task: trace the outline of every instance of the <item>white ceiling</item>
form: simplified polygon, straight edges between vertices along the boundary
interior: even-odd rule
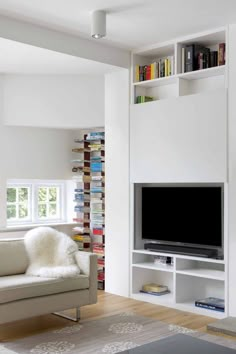
[[[27,74],[82,74],[101,75],[116,70],[113,66],[101,63],[56,52],[13,41],[0,38],[0,51],[1,55],[0,64],[0,73]]]
[[[104,43],[130,49],[174,38],[180,36],[222,26],[228,23],[236,23],[236,0],[170,0],[166,1],[162,0],[0,0],[0,13],[4,15],[70,33],[78,35],[83,37],[90,38],[90,14],[92,10],[101,9],[107,11],[107,37],[101,40]]]

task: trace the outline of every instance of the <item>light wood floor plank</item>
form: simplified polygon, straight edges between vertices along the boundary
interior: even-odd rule
[[[174,324],[196,330],[206,332],[206,325],[209,323],[214,322],[214,319],[206,316],[198,315],[148,303],[137,301],[132,299],[114,295],[100,291],[99,290],[98,303],[94,305],[81,307],[81,321],[87,321],[97,319],[126,312],[132,312],[138,315],[155,319],[170,324]],[[62,327],[71,323],[70,321],[53,315],[46,315],[29,319],[18,321],[0,326],[0,342],[11,341],[17,338],[22,338],[43,332],[43,331]],[[224,337],[236,340],[234,337],[223,335]],[[221,335],[213,332],[214,335]]]

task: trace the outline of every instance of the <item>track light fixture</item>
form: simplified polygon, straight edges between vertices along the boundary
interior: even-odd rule
[[[96,39],[98,39],[102,38],[106,36],[106,12],[101,10],[97,10],[91,13],[91,36]]]

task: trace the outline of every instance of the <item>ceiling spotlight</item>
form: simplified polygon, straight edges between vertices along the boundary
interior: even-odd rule
[[[91,28],[91,36],[96,39],[99,39],[106,36],[106,12],[101,10],[97,10],[93,12],[92,11]]]

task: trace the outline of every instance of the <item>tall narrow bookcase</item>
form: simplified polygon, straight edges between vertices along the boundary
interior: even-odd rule
[[[75,174],[73,178],[75,182],[74,196],[75,208],[74,206],[75,216],[73,220],[78,224],[74,229],[77,233],[74,239],[79,242],[79,248],[82,250],[89,250],[97,254],[98,258],[98,288],[104,290],[105,286],[105,198],[105,172],[104,168],[105,160],[105,137],[104,132],[91,132],[84,135],[83,140],[75,139],[75,143],[79,143],[79,147],[72,150],[74,153],[79,154],[79,158],[72,160],[73,164],[72,170]]]

